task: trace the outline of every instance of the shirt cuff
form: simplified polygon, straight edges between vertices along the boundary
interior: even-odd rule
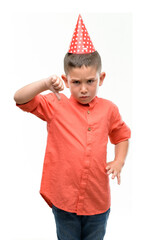
[[[16,103],[16,106],[23,110],[23,111],[30,112],[34,110],[36,108],[40,101],[40,94],[37,95],[32,99],[28,102],[23,104],[20,104]]]
[[[113,144],[117,144],[121,142],[129,139],[130,137],[131,139],[131,131],[129,127],[124,123],[124,126],[121,128],[115,131],[114,132],[110,137],[110,142]]]

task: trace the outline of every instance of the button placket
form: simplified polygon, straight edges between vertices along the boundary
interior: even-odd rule
[[[91,148],[92,140],[91,127],[87,127],[89,128],[87,130],[86,128],[87,134],[86,150],[85,152],[84,161],[83,159],[84,164],[82,172],[80,187],[80,191],[79,193],[77,209],[79,209],[76,211],[80,212],[83,207],[84,198],[85,192],[86,186],[87,188],[87,183],[89,175],[89,171],[91,159]],[[87,113],[87,118],[86,120],[88,124],[88,126],[91,125],[91,119],[90,110],[87,111],[88,115]]]
[[[88,127],[88,131],[91,131],[91,127]],[[90,114],[90,110],[88,110],[87,113]]]

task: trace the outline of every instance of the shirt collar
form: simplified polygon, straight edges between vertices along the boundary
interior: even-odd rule
[[[69,99],[72,103],[73,102],[79,106],[81,105],[82,106],[87,106],[91,108],[93,108],[98,101],[98,97],[96,96],[94,97],[92,101],[87,104],[82,104],[77,101],[73,96],[72,93]]]

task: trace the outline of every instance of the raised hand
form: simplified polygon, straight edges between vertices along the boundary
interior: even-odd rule
[[[45,79],[45,83],[48,89],[52,91],[53,93],[54,91],[54,93],[58,99],[59,100],[60,100],[60,96],[59,91],[60,91],[64,90],[64,86],[63,82],[58,76],[54,75],[51,76]]]

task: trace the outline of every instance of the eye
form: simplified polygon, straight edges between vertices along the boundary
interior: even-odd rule
[[[80,82],[78,81],[73,81],[74,84],[78,84]]]
[[[87,83],[91,83],[95,81],[91,79],[87,81],[89,82]]]

